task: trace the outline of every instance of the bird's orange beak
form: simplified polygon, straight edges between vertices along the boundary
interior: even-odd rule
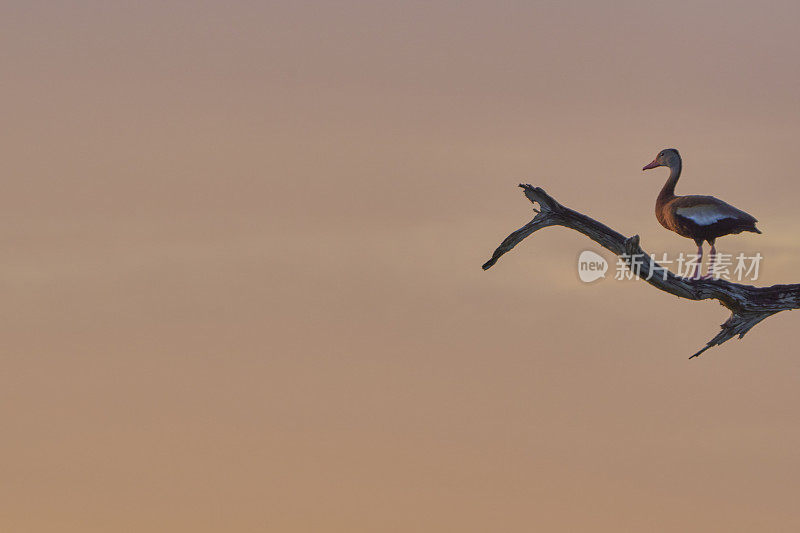
[[[652,162],[645,166],[644,166],[642,170],[644,171],[645,170],[652,169],[657,167],[660,166],[657,162],[655,158]]]

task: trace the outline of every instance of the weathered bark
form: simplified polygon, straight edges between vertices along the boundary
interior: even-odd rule
[[[651,267],[651,258],[639,245],[638,234],[628,238],[592,218],[561,205],[541,188],[525,184],[521,184],[527,199],[539,206],[536,216],[527,224],[509,235],[494,252],[492,258],[483,265],[484,271],[494,265],[498,259],[535,231],[550,226],[562,226],[578,231],[625,260],[629,267],[638,278],[661,290],[682,298],[693,300],[715,299],[731,311],[731,317],[721,325],[722,330],[701,349],[689,358],[696,357],[709,348],[721,344],[737,335],[741,338],[760,321],[781,311],[800,308],[800,284],[778,285],[767,287],[757,287],[732,283],[721,279],[693,280],[677,276],[667,270],[664,278],[662,267],[655,262]],[[648,277],[651,272],[657,273]]]

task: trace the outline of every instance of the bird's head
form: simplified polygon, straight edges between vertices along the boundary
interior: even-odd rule
[[[654,160],[647,165],[643,167],[643,171],[646,170],[662,166],[672,167],[680,163],[681,159],[677,149],[671,148],[660,151]]]

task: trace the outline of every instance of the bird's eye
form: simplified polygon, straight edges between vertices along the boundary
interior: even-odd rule
[[[659,157],[663,157],[664,156],[664,152],[660,152],[662,153],[659,153]]]

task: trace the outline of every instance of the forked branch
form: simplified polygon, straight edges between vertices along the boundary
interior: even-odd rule
[[[541,188],[521,183],[526,198],[539,206],[536,216],[527,224],[509,235],[498,247],[482,268],[487,271],[498,259],[535,231],[550,226],[562,226],[578,231],[622,258],[638,278],[661,290],[682,298],[693,300],[715,299],[731,311],[731,316],[721,326],[722,330],[701,349],[689,358],[696,357],[711,347],[721,344],[735,336],[741,338],[752,328],[764,319],[781,311],[800,308],[800,284],[778,285],[767,287],[757,287],[732,283],[721,279],[693,280],[677,276],[656,263],[651,264],[651,258],[639,245],[638,234],[627,238],[605,225],[583,214],[561,205]],[[655,271],[657,275],[647,275]]]

